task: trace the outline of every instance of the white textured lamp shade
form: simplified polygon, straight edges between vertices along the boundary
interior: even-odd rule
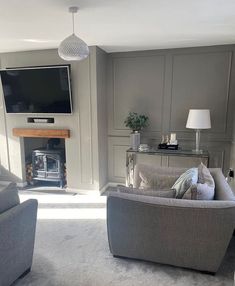
[[[186,126],[186,128],[195,129],[210,129],[211,127],[210,110],[208,109],[190,109],[189,112],[187,121]]]
[[[86,43],[75,35],[76,34],[73,34],[63,40],[60,45],[58,49],[58,53],[61,58],[67,61],[79,61],[85,59],[89,54],[89,49]]]

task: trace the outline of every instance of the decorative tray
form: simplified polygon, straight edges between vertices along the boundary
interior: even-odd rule
[[[163,143],[162,145],[162,143],[158,145],[158,149],[162,149],[173,150],[178,150],[179,146],[178,144],[176,145]]]

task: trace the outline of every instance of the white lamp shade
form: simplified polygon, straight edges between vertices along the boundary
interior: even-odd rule
[[[209,129],[211,128],[210,111],[211,110],[205,109],[190,109],[189,112],[187,121],[186,128],[195,129]]]

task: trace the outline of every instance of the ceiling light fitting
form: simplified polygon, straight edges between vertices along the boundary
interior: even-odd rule
[[[63,59],[67,61],[79,61],[85,59],[89,54],[89,49],[86,43],[78,37],[75,35],[74,28],[74,14],[78,12],[78,7],[70,7],[68,12],[72,13],[72,21],[73,33],[62,41],[59,46],[58,51],[59,56]]]

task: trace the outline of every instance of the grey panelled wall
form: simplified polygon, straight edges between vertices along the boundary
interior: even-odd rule
[[[230,166],[234,171],[235,169],[235,106],[234,109],[233,124],[234,122],[233,129],[233,135],[231,147],[230,158]],[[230,185],[233,189],[235,193],[235,178],[233,178],[230,183]]]
[[[24,139],[12,136],[12,128],[51,128],[70,129],[71,137],[65,140],[66,152],[67,180],[68,190],[74,191],[83,190],[95,190],[101,188],[104,184],[107,177],[107,157],[99,158],[99,150],[102,155],[107,147],[107,131],[106,124],[102,124],[103,117],[98,115],[101,109],[97,104],[101,98],[104,102],[105,94],[105,79],[106,53],[96,47],[90,47],[90,55],[86,60],[79,62],[70,62],[71,67],[73,105],[73,115],[52,115],[55,119],[55,124],[39,124],[27,123],[27,115],[23,114],[5,114],[3,102],[2,90],[0,87],[0,180],[13,180],[19,183],[24,183],[25,177]],[[66,64],[68,63],[59,58],[56,48],[51,50],[47,50],[20,52],[0,54],[1,68],[12,67],[54,65]],[[99,137],[98,133],[105,134],[105,139]],[[97,73],[103,73],[102,81]],[[98,161],[102,159],[102,164]],[[104,112],[105,120],[106,122],[106,116]],[[100,167],[102,165],[102,172]]]
[[[97,110],[98,132],[98,140],[99,144],[98,149],[98,158],[99,182],[100,190],[107,183],[108,177],[108,151],[107,128],[107,112],[106,89],[106,73],[107,59],[107,55],[102,49],[96,48],[96,57],[97,65],[96,63],[97,89]]]
[[[203,131],[202,136],[202,147],[210,152],[210,167],[222,167],[225,172],[228,168],[230,163],[230,153],[232,138],[232,120],[235,98],[235,78],[234,45],[222,46],[193,48],[136,52],[114,53],[108,55],[107,80],[108,122],[109,177],[109,181],[118,182],[124,182],[125,176],[125,151],[129,145],[129,130],[124,126],[123,122],[129,111],[134,111],[147,114],[150,118],[150,125],[142,135],[142,142],[147,142],[151,144],[158,144],[162,134],[167,134],[176,131],[180,146],[185,149],[192,149],[195,141],[195,132],[185,128],[189,108],[207,108],[211,110],[212,129]]]

